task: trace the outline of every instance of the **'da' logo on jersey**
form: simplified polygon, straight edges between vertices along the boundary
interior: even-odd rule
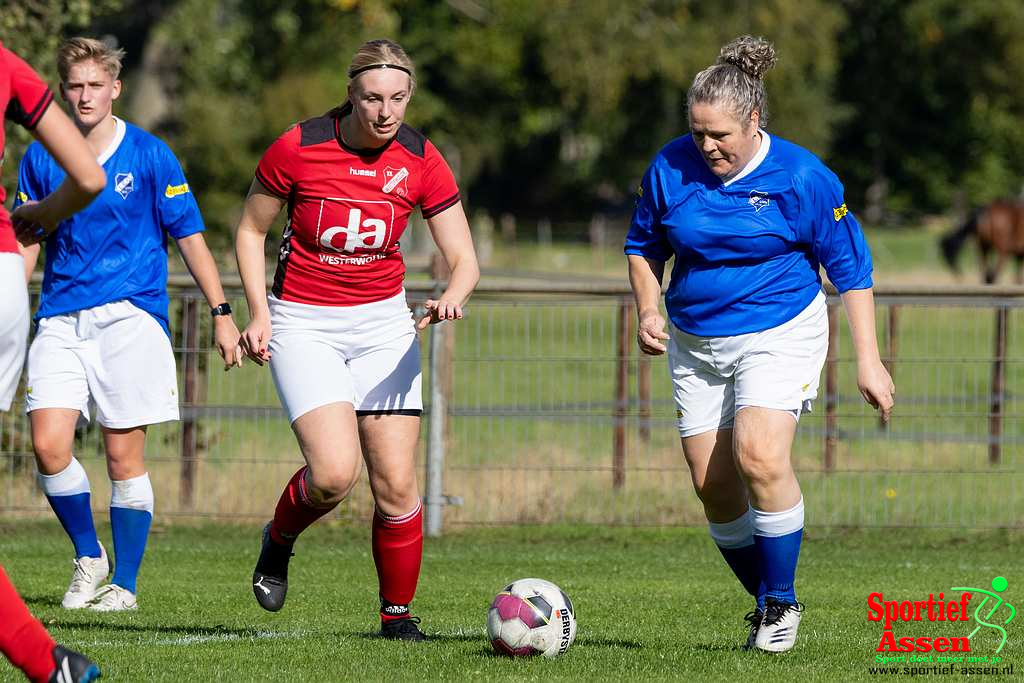
[[[847,215],[848,211],[847,207],[844,202],[841,206],[833,209],[834,218],[836,222],[840,221],[843,217]]]
[[[769,195],[763,191],[753,190],[749,194],[748,203],[754,208],[755,212],[758,212],[769,205]]]
[[[383,170],[384,184],[382,187],[384,193],[393,193],[397,196],[404,197],[408,194],[407,180],[409,173],[406,167],[395,169],[387,165]]]
[[[378,251],[390,245],[394,220],[394,207],[390,201],[382,200],[361,200],[346,198],[325,198],[321,203],[316,239],[321,250],[339,253],[345,255]]]
[[[129,173],[119,173],[115,175],[115,191],[125,199],[134,189],[134,179],[133,175],[130,171]]]

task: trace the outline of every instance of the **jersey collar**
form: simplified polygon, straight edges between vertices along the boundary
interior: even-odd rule
[[[106,161],[110,159],[117,150],[124,138],[126,133],[126,125],[124,121],[115,116],[113,118],[116,124],[115,135],[107,147],[97,158],[97,163],[102,166]]]
[[[753,157],[737,175],[723,182],[723,186],[727,187],[736,182],[749,175],[756,170],[766,157],[771,143],[771,139],[768,133],[762,129],[759,129],[762,139],[760,147]]]

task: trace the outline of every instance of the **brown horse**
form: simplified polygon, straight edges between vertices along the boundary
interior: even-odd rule
[[[972,235],[977,238],[985,284],[994,283],[1009,258],[1014,257],[1016,264],[1016,284],[1024,284],[1024,202],[1009,200],[998,200],[973,213],[965,223],[942,238],[940,245],[945,260],[953,271],[959,273],[957,257],[967,239]]]

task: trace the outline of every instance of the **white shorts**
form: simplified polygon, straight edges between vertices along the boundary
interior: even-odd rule
[[[27,412],[47,408],[77,409],[88,420],[90,399],[96,408],[96,419],[102,426],[118,429],[128,428],[175,420],[179,417],[175,360],[170,342],[164,330],[152,316],[127,301],[121,300],[81,311],[41,319],[29,352],[28,369]]]
[[[9,410],[22,372],[29,330],[29,301],[25,283],[24,261],[19,253],[0,252],[0,324],[0,411]]]
[[[268,297],[272,325],[270,369],[281,401],[291,421],[316,408],[335,402],[350,402],[359,414],[401,414],[418,415],[422,412],[421,376],[419,346],[411,312],[403,289],[398,295],[382,301],[353,306],[322,306],[283,301],[273,296]]]
[[[734,336],[718,337],[701,337],[688,334],[671,325],[668,354],[680,435],[685,437],[720,428],[732,428],[736,410],[745,407],[760,407],[791,411],[798,419],[801,410],[810,410],[810,401],[815,398],[828,347],[828,320],[824,293],[820,294],[792,320],[764,331]]]

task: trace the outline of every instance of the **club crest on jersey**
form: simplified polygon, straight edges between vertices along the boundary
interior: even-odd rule
[[[769,195],[763,191],[753,190],[749,194],[748,203],[754,208],[755,212],[758,212],[769,205]]]
[[[408,194],[407,179],[409,175],[407,168],[403,166],[399,169],[395,169],[387,165],[383,170],[384,184],[382,188],[384,193],[393,193],[397,196],[404,197]]]
[[[119,173],[115,175],[115,191],[125,199],[134,190],[134,179],[133,175],[130,171],[129,173]]]

